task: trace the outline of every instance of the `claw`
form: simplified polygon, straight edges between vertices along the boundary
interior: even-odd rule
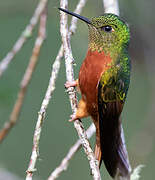
[[[65,85],[64,83],[65,88],[73,87],[77,86],[77,82],[75,81],[71,81],[73,82],[66,81]]]
[[[77,120],[76,114],[72,114],[70,117],[72,118],[68,121],[70,122],[74,122],[73,121]]]

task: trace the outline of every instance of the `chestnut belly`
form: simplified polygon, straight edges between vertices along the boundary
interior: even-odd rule
[[[98,96],[98,84],[100,80],[101,75],[109,68],[110,68],[109,64],[110,64],[112,60],[111,60],[110,56],[105,56],[104,52],[99,53],[98,51],[94,51],[88,50],[87,55],[80,69],[79,76],[79,85],[82,96],[82,99],[86,102],[87,108],[88,113],[92,116],[93,116],[97,113],[98,109],[98,100],[97,102]]]
[[[97,79],[95,79],[92,81],[90,81],[89,75],[87,76],[82,76],[84,75],[80,76],[79,77],[79,85],[82,96],[82,98],[86,103],[87,110],[90,115],[93,116],[97,113],[98,106],[97,97],[97,81],[98,83]]]

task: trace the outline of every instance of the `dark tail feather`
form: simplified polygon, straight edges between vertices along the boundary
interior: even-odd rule
[[[104,162],[106,168],[109,173],[113,178],[118,174],[123,177],[127,179],[130,179],[130,174],[131,170],[128,158],[128,156],[125,144],[124,137],[123,129],[121,124],[120,115],[122,110],[122,106],[124,106],[119,102],[114,102],[104,103],[99,100],[99,104],[98,108],[99,112],[99,117],[100,137],[100,141],[102,154],[101,158]]]

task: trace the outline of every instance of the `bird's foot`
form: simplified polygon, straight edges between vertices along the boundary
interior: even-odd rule
[[[72,118],[68,120],[70,121],[68,122],[72,122],[78,119],[76,116],[76,114],[72,114],[70,117]]]
[[[66,81],[65,85],[64,83],[65,88],[74,87],[78,86],[77,85],[77,81],[70,81],[72,82]]]

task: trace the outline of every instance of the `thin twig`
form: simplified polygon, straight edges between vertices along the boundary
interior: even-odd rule
[[[14,106],[12,112],[10,116],[10,120],[7,122],[5,124],[3,128],[0,132],[0,141],[1,143],[11,129],[16,123],[18,119],[19,115],[20,114],[24,99],[27,89],[29,83],[32,77],[32,73],[34,72],[38,59],[41,47],[45,38],[46,34],[46,15],[45,11],[43,11],[40,17],[40,25],[38,33],[38,37],[36,39],[32,54],[31,58],[25,73],[21,82],[20,89],[18,93],[18,96]]]
[[[71,36],[74,32],[75,33],[77,21],[78,21],[78,18],[77,18],[73,16],[71,22],[71,24],[69,30],[69,35],[68,35],[70,39],[70,34]],[[78,3],[74,12],[74,13],[81,14],[81,12],[87,1],[88,0],[79,0],[79,3]]]
[[[35,48],[34,49],[32,57],[33,60],[31,61],[33,61],[32,64],[33,65],[35,66],[40,50],[42,44],[45,38],[46,34],[46,27],[47,13],[47,9],[45,5],[45,8],[42,13],[40,17],[40,26],[39,35],[37,39],[36,40]],[[26,179],[28,180],[32,179],[33,171],[35,171],[33,167],[33,164],[30,163],[30,167],[28,172],[27,170],[27,175]],[[30,81],[29,80],[28,78],[24,78],[22,83],[24,87],[25,82],[24,84],[24,82]],[[29,74],[32,72],[30,71],[31,72],[26,72]],[[37,141],[37,139],[34,139],[34,141]],[[37,147],[33,146],[34,149]],[[36,152],[37,154],[37,150],[36,148]],[[31,168],[31,172],[30,170]]]
[[[63,171],[67,170],[68,165],[70,161],[74,155],[79,149],[80,147],[81,149],[81,140],[79,139],[69,150],[67,154],[63,160],[62,160],[60,164],[51,174],[48,179],[49,180],[54,180],[59,177],[59,176]],[[93,134],[94,134],[96,129],[95,128],[94,124],[92,123],[90,127],[88,128],[86,132],[88,140]]]
[[[58,74],[60,67],[60,61],[63,56],[63,45],[60,49],[55,61],[53,65],[53,67],[49,83],[48,88],[46,92],[45,96],[42,103],[40,111],[38,112],[38,116],[37,123],[35,129],[33,140],[33,144],[32,153],[30,158],[29,167],[28,165],[26,180],[32,180],[33,172],[36,171],[35,166],[37,159],[39,155],[39,144],[42,128],[43,123],[45,118],[46,112],[46,110],[50,101],[52,95],[54,90],[55,90],[55,84]]]
[[[60,33],[61,33],[64,50],[65,61],[66,67],[66,78],[68,82],[72,82],[74,79],[73,64],[74,60],[72,54],[70,43],[70,39],[68,35],[67,19],[67,15],[65,13],[61,12],[60,13]],[[74,127],[76,128],[78,135],[80,139],[85,152],[89,161],[91,172],[92,170],[92,175],[94,179],[98,180],[101,179],[98,165],[98,161],[96,160],[93,152],[90,146],[90,144],[87,138],[86,133],[80,120],[76,120],[74,123]],[[70,87],[71,88],[68,88],[69,97],[73,114],[76,112],[77,108],[77,101],[76,94],[74,88]],[[61,0],[60,3],[60,7],[64,8],[65,10],[68,6],[68,1],[66,0]]]
[[[27,25],[25,29],[21,34],[19,38],[14,45],[10,52],[8,52],[8,54],[1,60],[0,65],[0,77],[2,76],[4,72],[7,68],[9,64],[17,53],[18,53],[26,41],[31,35],[33,30],[37,23],[39,19],[40,15],[45,7],[46,4],[48,0],[40,0],[40,1],[31,19],[30,20],[29,24]]]
[[[55,84],[59,71],[61,63],[61,60],[63,56],[64,48],[63,50],[63,45],[61,45],[57,56],[54,62],[48,87],[39,112],[38,114],[38,118],[34,134],[33,143],[33,147],[31,156],[28,169],[27,171],[27,175],[26,180],[28,180],[32,179],[33,172],[35,171],[35,166],[37,159],[39,155],[39,144],[42,127],[45,117],[47,108],[50,101],[53,93],[55,89]],[[77,18],[72,18],[69,34],[70,37],[75,31],[77,22]],[[75,10],[76,13],[80,13],[86,2],[86,0],[80,0]]]
[[[104,12],[107,13],[112,13],[118,15],[119,15],[119,7],[118,0],[103,0]]]

